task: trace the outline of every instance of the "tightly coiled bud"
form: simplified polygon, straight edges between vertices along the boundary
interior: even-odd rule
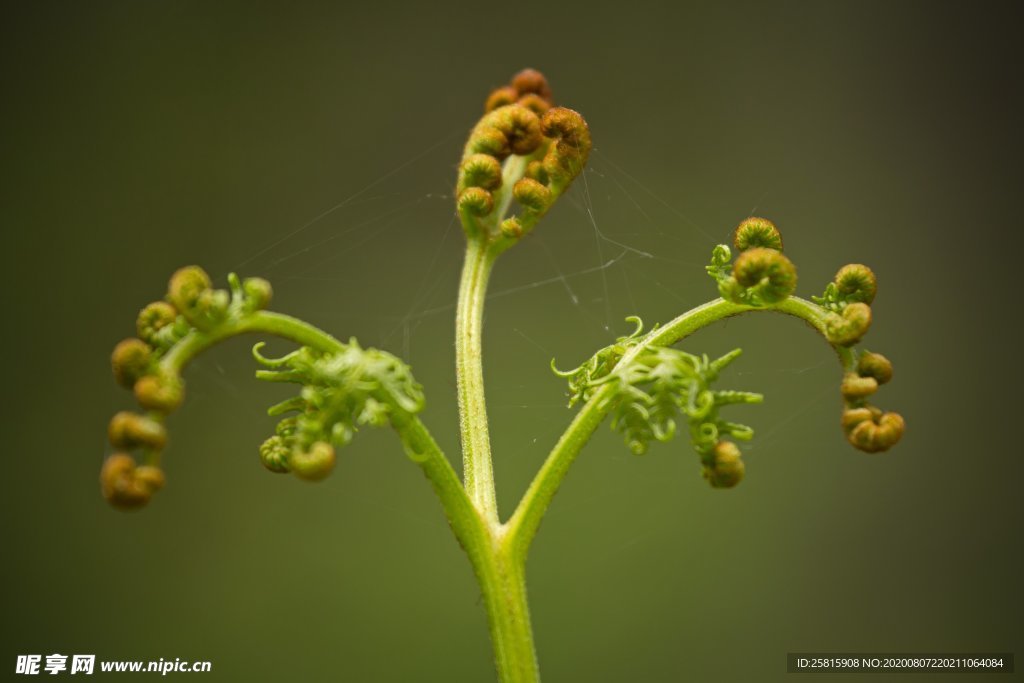
[[[124,449],[147,448],[155,450],[162,450],[167,443],[167,435],[165,427],[159,422],[151,418],[125,411],[114,414],[108,428],[108,434],[110,442],[115,448]]]
[[[877,289],[877,282],[874,273],[868,266],[861,264],[849,264],[841,268],[837,273],[834,280],[838,294],[848,302],[858,302],[871,305],[875,297]]]
[[[176,374],[164,371],[143,377],[134,385],[134,394],[140,405],[147,409],[169,414],[180,406],[184,398],[184,384],[181,378]]]
[[[857,369],[859,376],[873,378],[880,385],[888,382],[892,379],[893,373],[893,367],[891,362],[884,356],[878,353],[866,352],[859,357]]]
[[[905,430],[905,421],[900,414],[893,412],[881,413],[877,409],[867,411],[869,415],[865,418],[863,412],[859,412],[855,415],[848,415],[851,411],[844,412],[844,425],[848,430],[848,441],[855,447],[865,452],[872,453],[888,450],[899,441]]]
[[[490,94],[485,104],[485,112],[490,112],[501,107],[516,103],[530,109],[539,115],[544,113],[552,104],[552,92],[545,77],[538,71],[531,69],[524,69],[513,77],[510,85],[498,88]]]
[[[486,190],[480,187],[469,187],[460,193],[457,200],[457,207],[460,214],[481,217],[488,215],[493,211],[494,204],[493,195]]]
[[[291,450],[282,436],[275,434],[262,443],[259,449],[259,454],[262,465],[267,469],[276,473],[286,473],[290,471],[289,462],[289,458]]]
[[[267,309],[273,297],[273,291],[271,283],[263,278],[255,277],[244,279],[243,286],[243,290],[245,298],[245,311],[250,312]]]
[[[116,345],[112,353],[111,360],[112,370],[116,381],[122,386],[129,388],[133,387],[138,380],[150,372],[152,365],[152,348],[140,339],[132,338],[123,340]]]
[[[148,503],[153,493],[162,488],[165,482],[164,474],[159,468],[152,466],[137,466],[133,458],[126,454],[119,453],[109,456],[104,462],[100,476],[101,490],[104,497],[111,505],[123,509],[137,509]]]
[[[504,86],[493,91],[488,97],[485,103],[485,112],[489,112],[501,107],[515,103],[519,97],[518,91],[513,86]]]
[[[732,277],[720,287],[722,296],[737,303],[744,303],[757,306],[777,303],[785,299],[795,290],[797,281],[796,269],[790,260],[777,250],[763,247],[754,247],[742,252],[734,263]]]
[[[878,383],[873,377],[862,377],[855,373],[847,373],[844,377],[841,386],[841,392],[844,398],[849,401],[854,401],[862,399],[876,392],[878,388]]]
[[[169,283],[167,299],[185,318],[192,326],[204,331],[211,329],[222,321],[226,315],[229,300],[227,292],[220,290],[213,290],[210,278],[204,270],[197,266],[187,266],[176,271],[172,276]]]
[[[734,442],[727,441],[718,441],[712,449],[709,455],[709,462],[705,465],[704,474],[712,487],[717,488],[731,488],[735,486],[743,479],[745,472],[745,465],[741,458],[741,452]]]
[[[516,200],[524,207],[529,210],[540,213],[545,212],[550,206],[553,200],[551,191],[539,182],[530,178],[525,177],[516,182],[513,189],[513,193]]]
[[[758,247],[783,251],[783,244],[781,234],[772,222],[764,218],[750,217],[741,222],[734,232],[734,245],[739,252]]]
[[[543,168],[549,176],[553,191],[560,193],[584,168],[588,159],[592,144],[589,129],[583,117],[576,111],[562,107],[554,107],[546,112],[541,120],[541,130],[544,135],[555,140],[555,144],[551,145],[543,160]]]
[[[501,164],[494,156],[487,154],[473,154],[468,156],[460,163],[458,189],[477,187],[487,190],[494,190],[500,187],[502,183],[502,173]]]
[[[290,454],[289,464],[292,472],[301,479],[312,481],[318,481],[327,477],[333,469],[336,461],[335,450],[331,444],[323,441],[316,441],[306,450],[299,448],[294,449]]]
[[[169,303],[162,301],[158,301],[149,304],[141,310],[137,318],[136,326],[139,337],[152,346],[160,346],[158,333],[175,322],[178,314],[176,309]]]
[[[847,305],[840,314],[830,313],[825,322],[827,339],[834,344],[849,346],[858,342],[867,332],[871,323],[871,309],[866,303],[857,302]]]

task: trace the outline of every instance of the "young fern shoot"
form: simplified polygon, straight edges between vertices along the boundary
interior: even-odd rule
[[[487,98],[485,112],[466,143],[456,182],[456,207],[468,242],[456,309],[456,365],[463,467],[461,480],[418,416],[426,404],[423,391],[404,361],[382,350],[361,347],[354,338],[345,343],[299,319],[267,311],[273,291],[265,279],[228,276],[228,290],[215,289],[208,275],[196,265],[180,269],[171,278],[166,297],[145,307],[137,317],[137,337],[119,342],[111,356],[115,379],[133,392],[143,412],[118,412],[109,424],[109,439],[116,452],[104,461],[100,478],[103,495],[113,506],[131,510],[145,505],[166,482],[160,460],[167,443],[166,419],[184,400],[183,370],[196,355],[225,339],[248,333],[278,336],[299,346],[279,359],[262,355],[262,341],[253,348],[258,380],[298,384],[297,395],[268,409],[271,416],[284,416],[257,452],[264,468],[314,482],[327,477],[336,466],[337,454],[364,427],[392,427],[410,460],[421,468],[436,493],[457,540],[468,555],[484,599],[499,680],[520,683],[540,680],[525,586],[525,562],[532,539],[554,495],[582,447],[607,415],[632,452],[644,454],[652,441],[668,441],[681,431],[687,434],[710,486],[730,489],[742,480],[745,470],[737,443],[753,438],[753,429],[720,416],[730,405],[762,402],[761,394],[714,388],[720,371],[740,355],[739,348],[717,359],[673,349],[672,345],[717,320],[750,312],[773,311],[803,319],[833,347],[842,367],[842,428],[853,447],[872,453],[887,450],[901,438],[905,425],[900,414],[882,411],[867,400],[892,377],[892,365],[884,356],[858,347],[870,325],[877,280],[867,265],[844,265],[820,297],[796,298],[796,268],[784,254],[781,234],[769,220],[749,217],[736,228],[732,246],[717,245],[707,267],[720,296],[644,333],[639,317],[626,318],[637,327],[570,371],[552,370],[568,380],[569,407],[581,406],[508,520],[501,521],[496,501],[482,367],[483,311],[489,277],[498,257],[527,236],[585,167],[591,146],[589,128],[579,112],[555,106],[545,76],[527,68]]]

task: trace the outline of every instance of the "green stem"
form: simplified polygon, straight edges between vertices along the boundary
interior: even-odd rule
[[[486,289],[495,258],[484,239],[471,239],[468,243],[458,298],[456,320],[456,352],[457,384],[463,459],[463,476],[466,491],[487,522],[494,525],[498,525],[498,514],[492,464],[484,388],[482,354],[483,313]]]
[[[607,383],[595,392],[578,413],[556,444],[520,502],[507,524],[507,540],[517,556],[525,559],[531,542],[550,503],[574,460],[606,415],[611,406],[610,397],[615,390],[612,383]],[[661,327],[654,329],[624,355],[617,365],[623,368],[647,347],[671,345],[714,322],[750,311],[774,311],[797,317],[805,321],[824,337],[826,311],[812,302],[796,297],[790,297],[777,305],[761,308],[733,303],[720,298],[690,310]],[[832,345],[844,368],[848,368],[853,359],[848,348]]]

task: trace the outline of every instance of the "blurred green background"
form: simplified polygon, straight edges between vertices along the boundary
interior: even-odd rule
[[[92,653],[103,659],[211,660],[210,680],[492,681],[485,615],[469,568],[424,480],[387,431],[364,433],[343,452],[333,477],[317,486],[269,474],[258,463],[256,447],[274,426],[263,410],[289,392],[252,380],[251,339],[233,340],[189,368],[187,405],[171,419],[166,488],[142,513],[121,514],[106,507],[96,485],[110,415],[134,403],[109,377],[108,354],[177,266],[199,262],[221,283],[231,270],[272,280],[276,309],[407,357],[428,393],[425,419],[454,462],[458,458],[451,318],[463,243],[449,196],[462,143],[488,92],[526,65],[546,72],[559,102],[585,113],[597,146],[588,171],[530,238],[498,264],[486,321],[485,361],[501,508],[507,515],[571,415],[548,361],[571,367],[629,328],[625,315],[661,322],[715,294],[702,269],[712,246],[751,212],[773,218],[782,229],[805,296],[817,293],[844,262],[870,263],[882,282],[868,345],[895,360],[896,378],[877,398],[909,420],[907,438],[889,454],[870,456],[849,448],[839,431],[838,369],[827,347],[796,320],[753,315],[699,333],[683,346],[699,353],[746,349],[721,385],[766,392],[766,403],[730,412],[758,429],[741,487],[711,491],[682,439],[632,457],[615,434],[603,427],[565,481],[534,544],[527,576],[541,667],[546,681],[782,681],[787,651],[1022,651],[1019,314],[1016,305],[1021,187],[1020,72],[1014,5],[930,3],[503,3],[467,5],[366,3],[8,2],[2,15],[2,178],[5,464],[2,487],[3,676],[12,677],[17,654]]]

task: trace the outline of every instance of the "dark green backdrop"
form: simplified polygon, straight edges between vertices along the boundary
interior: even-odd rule
[[[1020,66],[1011,6],[948,7],[937,3],[590,3],[394,4],[7,2],[0,20],[4,335],[3,632],[0,672],[12,678],[17,654],[94,653],[101,659],[211,659],[210,680],[488,681],[493,677],[484,613],[469,568],[422,476],[387,432],[360,434],[323,485],[263,472],[255,448],[273,427],[263,410],[286,393],[254,382],[247,340],[235,340],[189,368],[189,402],[172,418],[167,487],[143,513],[122,515],[103,504],[96,482],[110,414],[133,403],[110,379],[108,353],[178,265],[199,262],[221,282],[231,269],[274,281],[275,308],[407,357],[428,393],[425,420],[453,459],[458,457],[451,322],[462,242],[449,195],[462,143],[488,91],[525,65],[547,72],[559,102],[585,113],[597,145],[588,172],[529,239],[500,262],[488,311],[485,356],[500,502],[506,515],[569,418],[561,383],[546,369],[551,356],[568,367],[628,329],[624,316],[663,321],[715,294],[702,270],[711,246],[753,211],[779,223],[806,295],[815,294],[846,261],[869,262],[882,282],[868,345],[895,360],[896,378],[877,398],[909,420],[905,441],[889,454],[870,456],[849,448],[839,430],[838,370],[826,346],[795,320],[765,315],[731,321],[686,342],[691,351],[746,350],[724,385],[766,392],[766,404],[733,411],[758,429],[741,487],[714,492],[701,480],[696,457],[681,440],[636,458],[605,428],[585,451],[556,499],[530,556],[528,580],[541,666],[547,681],[772,681],[784,679],[788,650],[1022,651],[1019,370]]]

